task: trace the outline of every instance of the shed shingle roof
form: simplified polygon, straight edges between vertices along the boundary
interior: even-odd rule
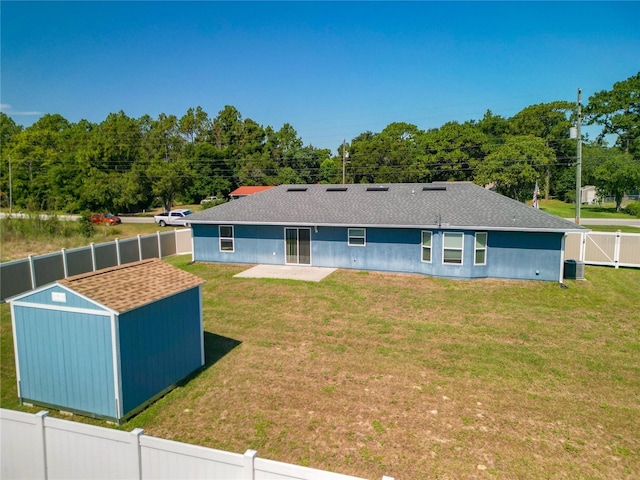
[[[256,195],[244,198],[242,202],[230,202],[189,216],[191,224],[221,224],[225,223],[242,224],[329,226],[346,225],[350,226],[427,227],[537,231],[567,231],[584,229],[571,222],[549,214],[469,182],[439,182],[430,184],[395,184],[373,185],[358,184],[342,185],[282,185]]]
[[[67,287],[96,302],[120,313],[127,311],[189,289],[205,283],[201,278],[154,258],[66,278],[58,281],[59,284]]]

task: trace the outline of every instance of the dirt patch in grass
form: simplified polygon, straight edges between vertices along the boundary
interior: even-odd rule
[[[170,261],[206,279],[203,303],[209,365],[184,386],[177,388],[121,428],[143,427],[146,434],[237,452],[255,448],[262,457],[374,479],[387,475],[400,479],[445,478],[636,478],[640,470],[640,301],[638,297],[639,270],[586,267],[587,282],[571,281],[567,290],[553,283],[485,280],[455,281],[411,275],[399,275],[339,270],[320,283],[257,279],[236,279],[232,275],[248,267],[228,265],[187,264],[189,258],[175,258]],[[2,391],[12,381],[3,351]],[[8,309],[3,305],[3,326],[7,324]],[[3,328],[3,350],[10,331]]]

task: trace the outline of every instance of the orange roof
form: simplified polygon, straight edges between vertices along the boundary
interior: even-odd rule
[[[273,186],[241,186],[235,190],[230,193],[231,196],[238,195],[250,195],[264,191],[273,188]]]
[[[58,283],[68,287],[84,296],[120,313],[124,312],[186,290],[205,283],[202,279],[194,275],[155,258],[149,259],[78,275],[59,280]]]

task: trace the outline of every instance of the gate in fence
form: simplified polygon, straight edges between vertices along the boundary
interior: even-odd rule
[[[0,264],[0,301],[66,277],[151,258],[163,258],[174,255],[192,253],[191,229],[176,229],[170,231],[120,240],[67,250],[63,249],[59,252],[36,256]]]
[[[631,267],[640,268],[640,234],[613,232],[586,232],[582,233],[568,233],[565,243],[565,259],[572,259],[584,262],[585,264],[621,267]]]

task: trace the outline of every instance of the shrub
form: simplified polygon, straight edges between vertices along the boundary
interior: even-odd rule
[[[78,221],[79,225],[79,230],[82,236],[86,238],[90,238],[94,235],[95,231],[95,227],[91,219],[91,214],[88,212],[83,212],[80,217]]]
[[[640,218],[640,202],[630,202],[623,210],[624,212],[637,218]]]

